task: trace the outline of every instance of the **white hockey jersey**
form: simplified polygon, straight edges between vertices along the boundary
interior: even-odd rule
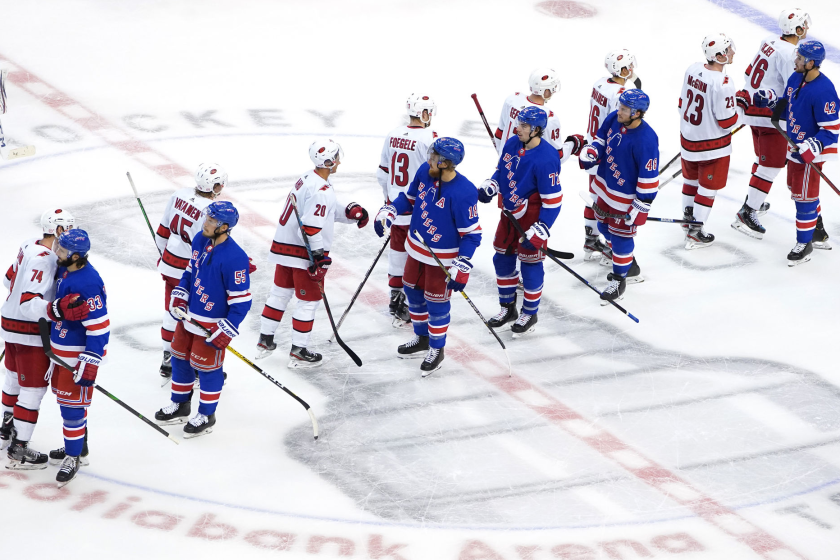
[[[739,116],[735,99],[736,91],[732,79],[723,72],[708,69],[704,63],[699,62],[691,65],[685,73],[679,105],[681,141],[681,158],[687,161],[707,161],[731,155],[731,129],[737,124]]]
[[[612,77],[603,77],[594,83],[590,99],[590,109],[588,127],[585,136],[586,141],[589,145],[592,143],[605,118],[612,112],[618,109],[620,95],[625,91],[626,87],[612,80]],[[597,175],[598,167],[597,165],[585,170],[590,175]]]
[[[323,180],[313,169],[300,177],[287,197],[273,240],[269,256],[269,262],[290,267],[304,269],[308,268],[310,263],[291,200],[295,196],[298,210],[310,243],[310,248],[314,251],[321,249],[325,254],[329,253],[334,237],[334,225],[336,221],[344,223],[357,223],[347,218],[343,207],[339,208],[333,188],[329,180]]]
[[[508,139],[516,134],[516,119],[520,110],[528,106],[539,107],[546,111],[548,115],[548,122],[542,138],[549,141],[558,151],[563,150],[563,141],[561,135],[560,123],[558,117],[544,105],[539,105],[530,101],[527,94],[517,92],[505,99],[495,136],[497,140],[497,151],[500,158],[502,154],[504,146]],[[569,153],[564,153],[565,159],[568,157]]]
[[[39,335],[38,322],[40,318],[48,319],[47,306],[55,299],[57,263],[57,257],[52,250],[37,243],[40,239],[36,238],[24,242],[14,262],[4,277],[4,285],[11,291],[0,309],[0,332],[4,341],[29,346],[41,347],[42,343]]]
[[[395,201],[398,195],[407,191],[409,185],[420,166],[427,161],[427,151],[438,135],[431,127],[426,127],[403,125],[392,130],[386,138],[382,149],[380,165],[377,174],[377,179],[383,190],[384,199],[389,203]],[[410,214],[397,216],[394,224],[399,225],[408,225],[411,218]]]
[[[758,89],[772,90],[780,97],[784,95],[784,90],[788,79],[795,71],[794,61],[796,46],[776,36],[769,36],[763,40],[756,55],[746,70],[744,87],[749,93],[751,101]],[[772,114],[772,110],[768,108],[761,108],[750,106],[744,114],[744,122],[751,126],[773,128],[770,118]],[[784,121],[780,121],[780,125],[784,126]]]
[[[205,210],[214,200],[197,195],[194,188],[188,187],[176,191],[170,199],[164,212],[155,236],[157,245],[162,254],[157,270],[165,276],[180,279],[188,263],[192,252],[191,245],[196,235],[201,235],[205,218]]]

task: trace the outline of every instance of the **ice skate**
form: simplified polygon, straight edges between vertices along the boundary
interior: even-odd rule
[[[736,219],[731,225],[732,228],[748,236],[758,239],[762,239],[766,230],[759,221],[757,216],[758,212],[751,208],[745,203],[736,214]]]
[[[522,312],[511,327],[512,334],[512,338],[519,338],[526,334],[533,332],[535,330],[538,319],[537,314],[527,314]]]
[[[755,209],[756,215],[760,217],[765,215],[769,210],[771,204],[767,202],[763,202],[758,210],[756,210]],[[747,206],[748,196],[745,199],[744,206]]]
[[[699,248],[703,248],[711,246],[715,240],[715,236],[704,231],[702,226],[691,226],[687,231],[685,249],[687,250],[691,250]]]
[[[436,349],[438,348],[429,348],[421,367],[421,376],[424,378],[441,369],[444,356],[444,348]]]
[[[607,286],[600,296],[602,300],[601,306],[609,305],[609,301],[617,301],[623,299],[626,286],[626,280],[619,275],[611,272],[609,273],[607,278],[609,282]]]
[[[59,465],[66,457],[65,447],[63,446],[57,449],[51,450],[48,455],[49,457],[49,463],[52,465]],[[83,444],[83,448],[79,460],[81,466],[88,466],[89,462],[88,435],[86,430]]]
[[[819,214],[811,242],[814,249],[830,250],[833,248],[828,241],[829,237],[824,227],[822,218]]]
[[[429,336],[423,336],[415,335],[410,341],[398,347],[398,357],[403,359],[416,358],[422,358],[423,354],[421,353],[428,351],[429,347]]]
[[[277,346],[274,340],[274,335],[264,334],[261,333],[258,342],[256,359],[261,359],[270,355],[277,347]]]
[[[56,477],[57,486],[61,488],[65,486],[74,479],[81,465],[80,460],[76,457],[70,456],[66,456],[62,462]]]
[[[189,400],[188,401],[181,403],[172,402],[155,413],[155,420],[160,425],[180,424],[187,421],[191,411],[191,404]]]
[[[310,368],[317,367],[323,364],[323,358],[321,354],[311,352],[305,348],[293,345],[292,345],[290,353],[290,361],[288,365],[289,368]]]
[[[164,351],[162,360],[159,371],[161,378],[162,386],[165,386],[169,381],[171,377],[172,372],[171,357],[171,353],[167,351]]]
[[[601,241],[599,234],[591,228],[585,225],[584,259],[584,261],[588,261],[600,258],[610,252],[608,245]]]
[[[405,294],[400,290],[392,290],[389,305],[389,311],[393,317],[392,320],[392,326],[395,328],[404,328],[411,324],[411,320]]]
[[[500,311],[494,316],[487,321],[488,326],[495,329],[500,327],[507,323],[516,319],[517,315],[516,306],[518,297],[514,296],[513,302],[506,304],[502,304]]]
[[[634,257],[629,270],[625,279],[627,284],[632,284],[641,283],[645,280],[641,273],[640,267],[636,261],[635,257]]]
[[[13,424],[13,413],[5,412],[3,414],[2,424],[0,424],[0,450],[6,449],[9,446],[16,435],[16,431]]]
[[[24,442],[13,438],[12,444],[9,446],[7,455],[9,462],[5,467],[10,470],[38,470],[45,469],[47,465],[48,459],[47,455],[28,448],[28,442]]]
[[[683,220],[688,221],[694,221],[693,208],[692,206],[685,206],[683,213]],[[684,223],[680,225],[687,233],[690,227],[688,223]]]
[[[811,259],[811,254],[813,250],[813,246],[811,242],[806,243],[797,243],[787,256],[788,266],[791,267],[809,262]]]
[[[184,427],[184,438],[188,439],[208,434],[213,432],[213,427],[216,423],[215,414],[208,416],[198,413],[194,417],[189,420]]]

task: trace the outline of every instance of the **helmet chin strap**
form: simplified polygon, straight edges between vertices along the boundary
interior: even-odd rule
[[[524,146],[527,150],[527,148],[530,143],[534,138],[538,138],[540,136],[534,136],[534,128],[536,127],[532,127],[532,130],[529,136],[529,137],[528,141],[524,143]]]

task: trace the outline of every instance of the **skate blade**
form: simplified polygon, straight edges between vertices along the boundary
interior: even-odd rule
[[[76,476],[74,474],[74,477],[66,481],[61,482],[57,482],[57,486],[59,489],[62,488],[67,485],[74,480],[75,480]]]
[[[161,387],[165,387],[170,383],[171,379],[170,377],[163,377],[161,381]]]
[[[435,369],[428,371],[422,371],[421,374],[421,378],[426,378],[430,376],[434,373],[438,371],[442,368],[442,363],[435,368]]]
[[[173,425],[181,424],[185,423],[190,419],[187,417],[181,417],[168,420],[159,420],[155,419],[155,423],[160,426]]]
[[[610,305],[610,300],[601,300],[600,306],[605,306]],[[620,301],[624,299],[624,295],[621,295],[613,300],[611,300],[615,302]]]
[[[517,339],[522,337],[525,335],[535,331],[536,330],[536,326],[532,326],[532,327],[525,331],[518,333],[512,333],[512,337],[513,339]]]
[[[264,349],[260,348],[257,348],[257,353],[255,357],[255,360],[260,360],[265,358],[269,356],[273,353],[273,350]]]
[[[828,241],[823,241],[825,242],[812,242],[812,247],[815,249],[826,250],[830,250],[833,248],[832,247]]]
[[[754,231],[738,220],[737,220],[731,224],[731,227],[737,231],[746,235],[749,237],[761,240],[764,234],[763,233]]]
[[[4,450],[10,445],[11,441],[9,440],[0,440],[0,450]]]
[[[403,329],[412,325],[411,321],[405,322],[401,318],[394,316],[391,323],[392,327],[398,329]]]
[[[612,266],[612,259],[606,257],[602,255],[600,261],[599,260],[599,265],[607,267],[608,266]]]
[[[36,464],[30,463],[23,463],[19,461],[15,460],[10,460],[8,464],[6,465],[6,469],[11,470],[19,471],[30,470],[41,470],[46,469],[47,463]]]
[[[425,358],[425,354],[426,350],[422,350],[424,351],[414,353],[412,354],[397,354],[397,357],[401,359],[418,359]]]
[[[584,261],[589,261],[597,259],[601,257],[602,257],[602,253],[597,251],[588,251],[584,248]]]
[[[183,432],[183,439],[191,439],[212,433],[213,431],[213,426],[205,429],[200,432],[195,433],[191,433]]]
[[[686,241],[685,249],[688,250],[700,249],[709,247],[714,244],[714,241],[707,243],[698,242],[692,241]]]
[[[811,260],[811,256],[809,255],[798,261],[794,261],[788,260],[788,265],[789,267],[793,267],[799,265],[809,262]]]
[[[645,281],[644,277],[640,275],[636,275],[638,276],[629,277],[629,276],[625,278],[626,284],[636,284],[641,283]]]
[[[324,358],[323,358],[317,362],[307,362],[295,359],[291,359],[287,366],[290,369],[309,369],[321,366],[324,362]]]

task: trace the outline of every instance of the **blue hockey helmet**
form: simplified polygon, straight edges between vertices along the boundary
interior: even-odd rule
[[[825,48],[821,42],[812,40],[799,43],[796,50],[797,53],[804,58],[806,64],[810,61],[814,61],[814,67],[819,67],[826,56]]]
[[[539,127],[544,131],[547,126],[548,117],[546,111],[538,107],[530,106],[522,109],[517,116],[517,120],[522,123],[530,125],[532,128]]]
[[[80,257],[86,257],[91,247],[89,236],[85,230],[73,228],[66,231],[59,236],[58,241],[59,246],[68,251],[68,258],[72,258],[72,254],[79,254]]]
[[[218,222],[220,227],[223,224],[228,224],[228,232],[235,227],[239,219],[239,213],[230,201],[217,201],[209,205],[206,209],[206,216],[214,218]]]
[[[451,162],[455,167],[463,161],[465,154],[465,148],[462,142],[452,137],[442,137],[435,140],[429,149],[429,155],[433,152],[437,153],[442,158]]]
[[[619,96],[619,102],[634,111],[640,111],[644,112],[647,111],[650,105],[650,100],[648,95],[640,89],[627,89]]]

